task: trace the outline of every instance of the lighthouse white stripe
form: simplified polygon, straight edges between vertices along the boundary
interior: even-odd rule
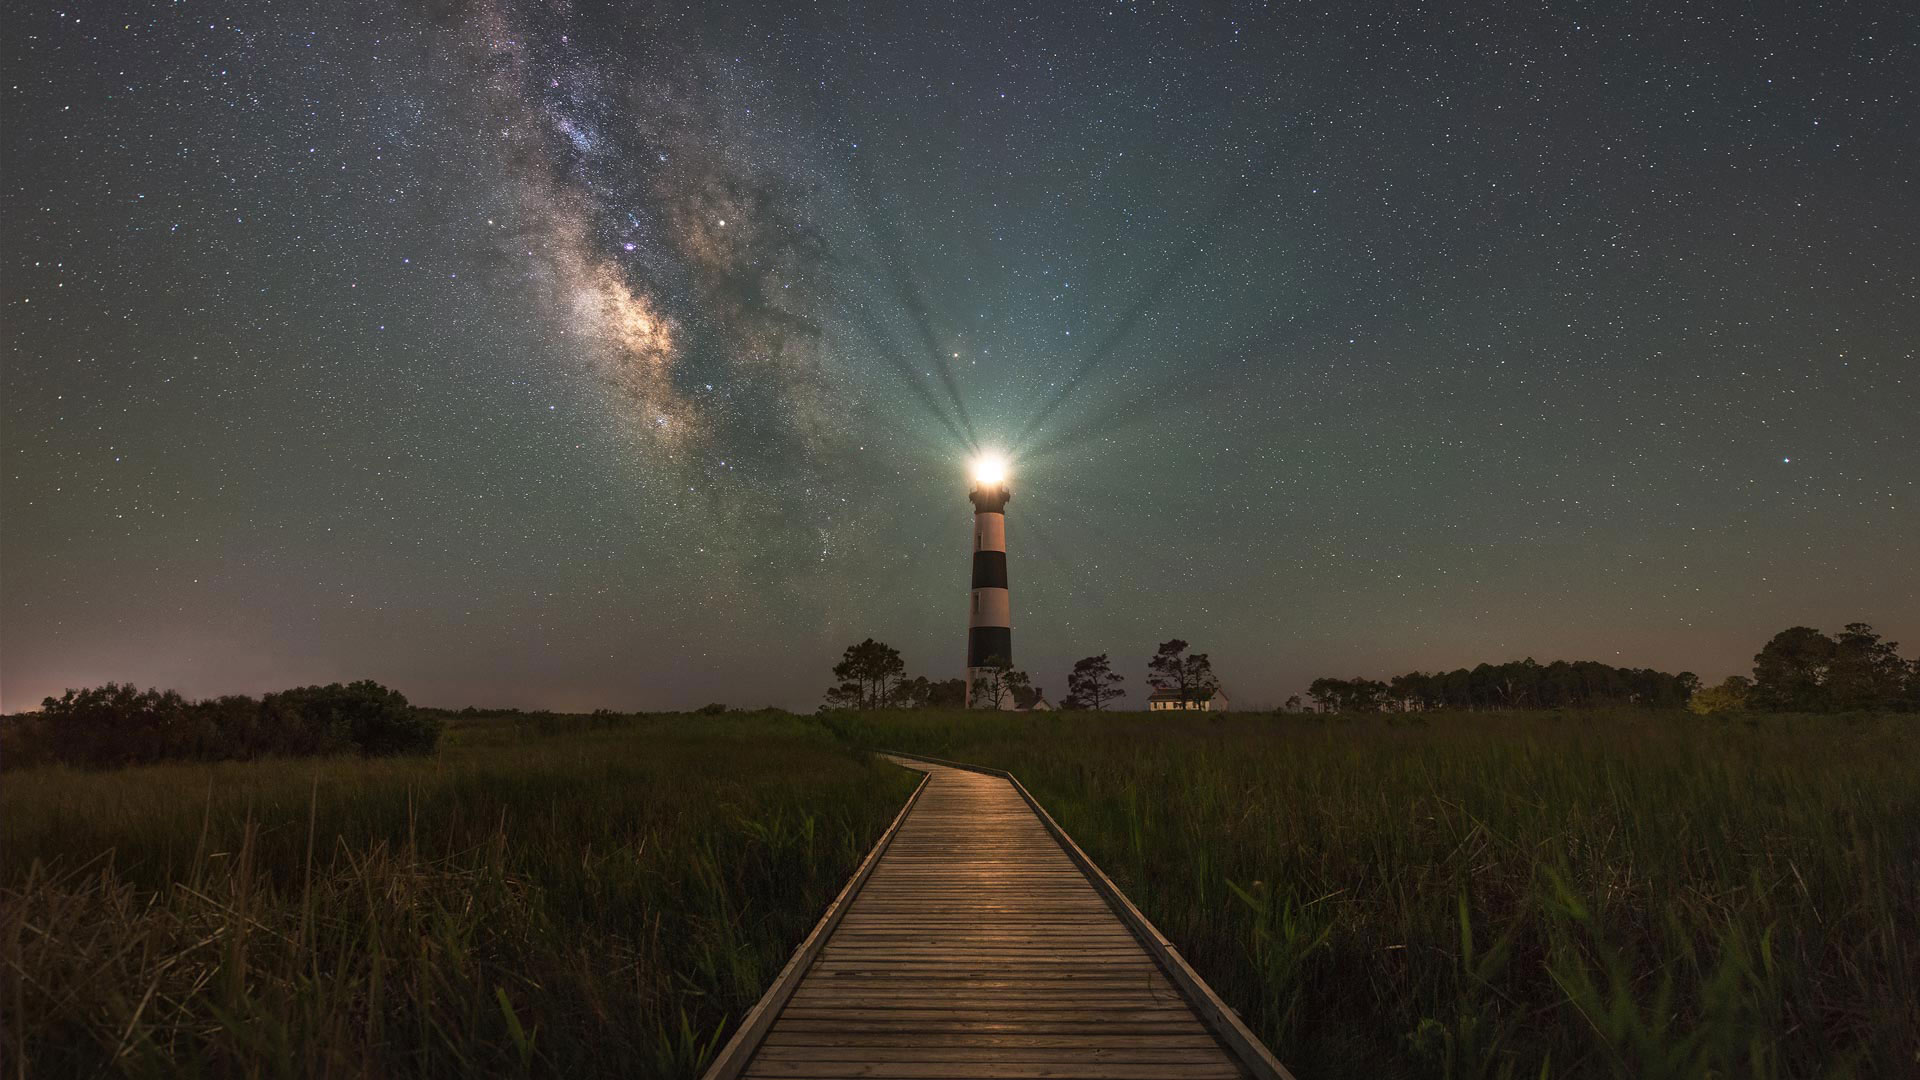
[[[975,551],[1006,551],[1005,532],[1005,517],[1003,513],[981,512],[975,514]]]
[[[1008,590],[999,588],[981,588],[972,590],[970,605],[970,626],[1010,626],[1010,603]]]

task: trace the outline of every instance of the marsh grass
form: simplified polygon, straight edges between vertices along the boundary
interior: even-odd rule
[[[1910,1077],[1920,1064],[1920,733],[1904,718],[1776,717],[1730,724],[1673,713],[1594,713],[1386,717],[908,714],[688,717],[499,715],[459,718],[436,758],[160,765],[96,774],[37,768],[9,774],[0,792],[0,1050],[7,1075],[696,1075],[898,809],[915,778],[864,758],[859,746],[912,750],[1012,769],[1302,1077]]]
[[[573,726],[476,722],[434,760],[341,759],[142,767],[100,774],[41,768],[9,775],[0,796],[6,843],[0,858],[0,1004],[7,1075],[455,1075],[694,1076],[780,966],[905,799],[914,779],[896,768],[864,762],[807,720],[645,718]]]
[[[1920,1072],[1920,735],[1909,718],[1776,717],[1724,724],[1666,711],[1371,717],[889,714],[842,715],[828,721],[849,741],[1010,768],[1301,1077],[1908,1077]]]

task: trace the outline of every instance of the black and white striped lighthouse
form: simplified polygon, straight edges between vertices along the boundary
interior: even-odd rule
[[[967,705],[972,708],[974,684],[990,661],[1010,665],[1012,659],[1005,523],[1005,507],[1010,497],[1004,463],[995,457],[983,457],[974,463],[970,499],[974,507],[973,546],[966,685]],[[1013,708],[1010,694],[1002,699],[1001,708]]]

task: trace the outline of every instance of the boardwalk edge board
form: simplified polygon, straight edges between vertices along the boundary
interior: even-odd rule
[[[906,752],[883,750],[880,754],[996,776],[1009,782],[1118,916],[1190,1002],[1199,1018],[1235,1055],[1257,1080],[1296,1080],[1258,1037],[1251,1032],[1237,1013],[1220,998],[1172,944],[1087,855],[1010,771]],[[718,1080],[711,1072],[705,1080]]]
[[[930,774],[925,774],[888,827],[807,937],[801,942],[762,997],[744,1017],[735,1032],[703,1074],[701,1080],[737,1080],[820,952],[932,779]]]

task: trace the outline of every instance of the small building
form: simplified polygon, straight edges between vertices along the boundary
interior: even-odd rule
[[[1179,691],[1157,690],[1148,698],[1149,711],[1189,710],[1196,711],[1229,711],[1231,702],[1222,688],[1198,695],[1182,696]]]
[[[1041,711],[1053,711],[1054,707],[1046,701],[1044,688],[1034,687],[1026,690],[1015,689],[1009,696],[1012,708],[1016,711],[1026,712]]]

